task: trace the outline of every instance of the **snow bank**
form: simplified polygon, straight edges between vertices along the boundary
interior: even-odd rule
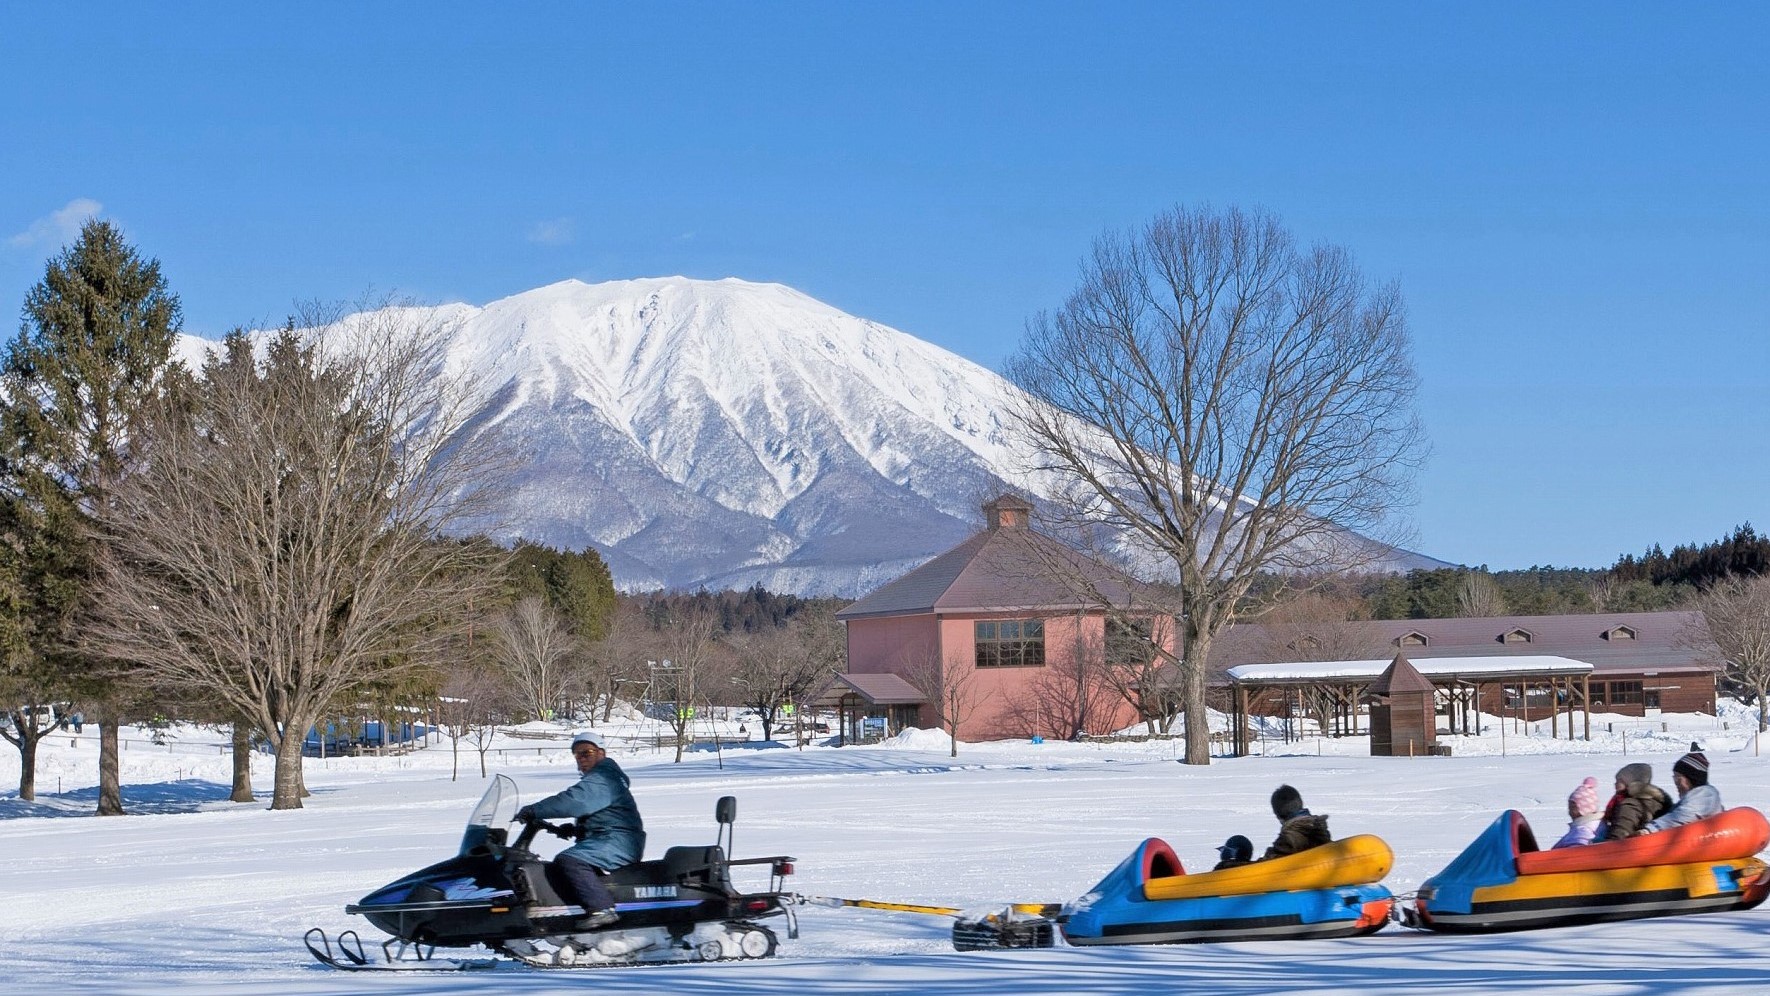
[[[952,737],[945,731],[938,729],[925,729],[909,727],[894,736],[880,741],[877,746],[887,748],[935,752],[951,752],[953,745]]]

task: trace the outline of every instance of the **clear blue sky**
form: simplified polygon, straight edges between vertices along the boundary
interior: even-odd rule
[[[1031,312],[1060,303],[1092,238],[1179,202],[1265,206],[1306,238],[1346,245],[1375,277],[1399,279],[1409,303],[1433,453],[1413,515],[1422,552],[1469,564],[1601,566],[1650,544],[1713,540],[1743,521],[1770,528],[1770,8],[1762,5],[1322,4],[393,4],[0,5],[0,304],[11,316],[78,214],[96,208],[162,263],[196,333],[282,317],[295,299],[356,297],[372,285],[434,300],[484,302],[557,280],[676,274],[776,281],[998,367]]]

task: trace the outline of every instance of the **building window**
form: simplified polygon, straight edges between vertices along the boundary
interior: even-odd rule
[[[1429,640],[1428,636],[1417,632],[1409,632],[1398,637],[1394,640],[1394,644],[1399,647],[1420,646],[1428,646]]]
[[[1533,634],[1526,630],[1517,628],[1506,632],[1500,637],[1500,641],[1507,644],[1527,644],[1533,642]]]
[[[975,623],[975,662],[977,668],[1011,667],[1037,667],[1045,664],[1043,622],[1039,619],[979,621]]]
[[[1105,663],[1111,666],[1124,666],[1139,667],[1149,665],[1156,657],[1156,650],[1152,642],[1152,625],[1148,619],[1121,620],[1109,618],[1105,620]]]
[[[1609,702],[1611,706],[1626,705],[1642,705],[1644,701],[1644,694],[1643,683],[1639,681],[1611,681],[1609,685]]]
[[[1633,628],[1626,626],[1619,626],[1605,633],[1605,638],[1611,641],[1634,641],[1637,637],[1637,633]]]
[[[1504,686],[1502,690],[1504,706],[1509,709],[1528,708],[1534,710],[1546,710],[1552,700],[1550,689],[1542,685],[1531,685],[1524,693],[1516,686]]]

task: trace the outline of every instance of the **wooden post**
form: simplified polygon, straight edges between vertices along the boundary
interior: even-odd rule
[[[1589,691],[1590,677],[1589,672],[1582,676],[1582,697],[1585,717],[1584,724],[1584,739],[1589,742],[1591,738],[1591,720],[1590,713],[1591,703]]]
[[[1236,728],[1235,737],[1237,745],[1237,756],[1247,756],[1250,751],[1248,732],[1249,708],[1247,688],[1238,681],[1235,686],[1236,690]]]

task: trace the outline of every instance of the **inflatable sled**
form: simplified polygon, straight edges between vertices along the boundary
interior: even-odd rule
[[[1064,936],[1073,945],[1151,944],[1339,937],[1373,933],[1388,923],[1392,894],[1378,882],[1391,868],[1394,856],[1384,840],[1362,834],[1295,854],[1220,871],[1186,874],[1172,849],[1160,839],[1146,839],[1129,857],[1086,894],[1065,907],[1061,919]]]
[[[1749,908],[1759,905],[1770,890],[1770,869],[1754,856],[1770,841],[1770,825],[1756,809],[1742,806],[1691,824],[1624,840],[1542,851],[1522,813],[1506,811],[1446,868],[1423,885],[1413,908],[1403,911],[1408,925],[1444,932],[1491,932]]]

